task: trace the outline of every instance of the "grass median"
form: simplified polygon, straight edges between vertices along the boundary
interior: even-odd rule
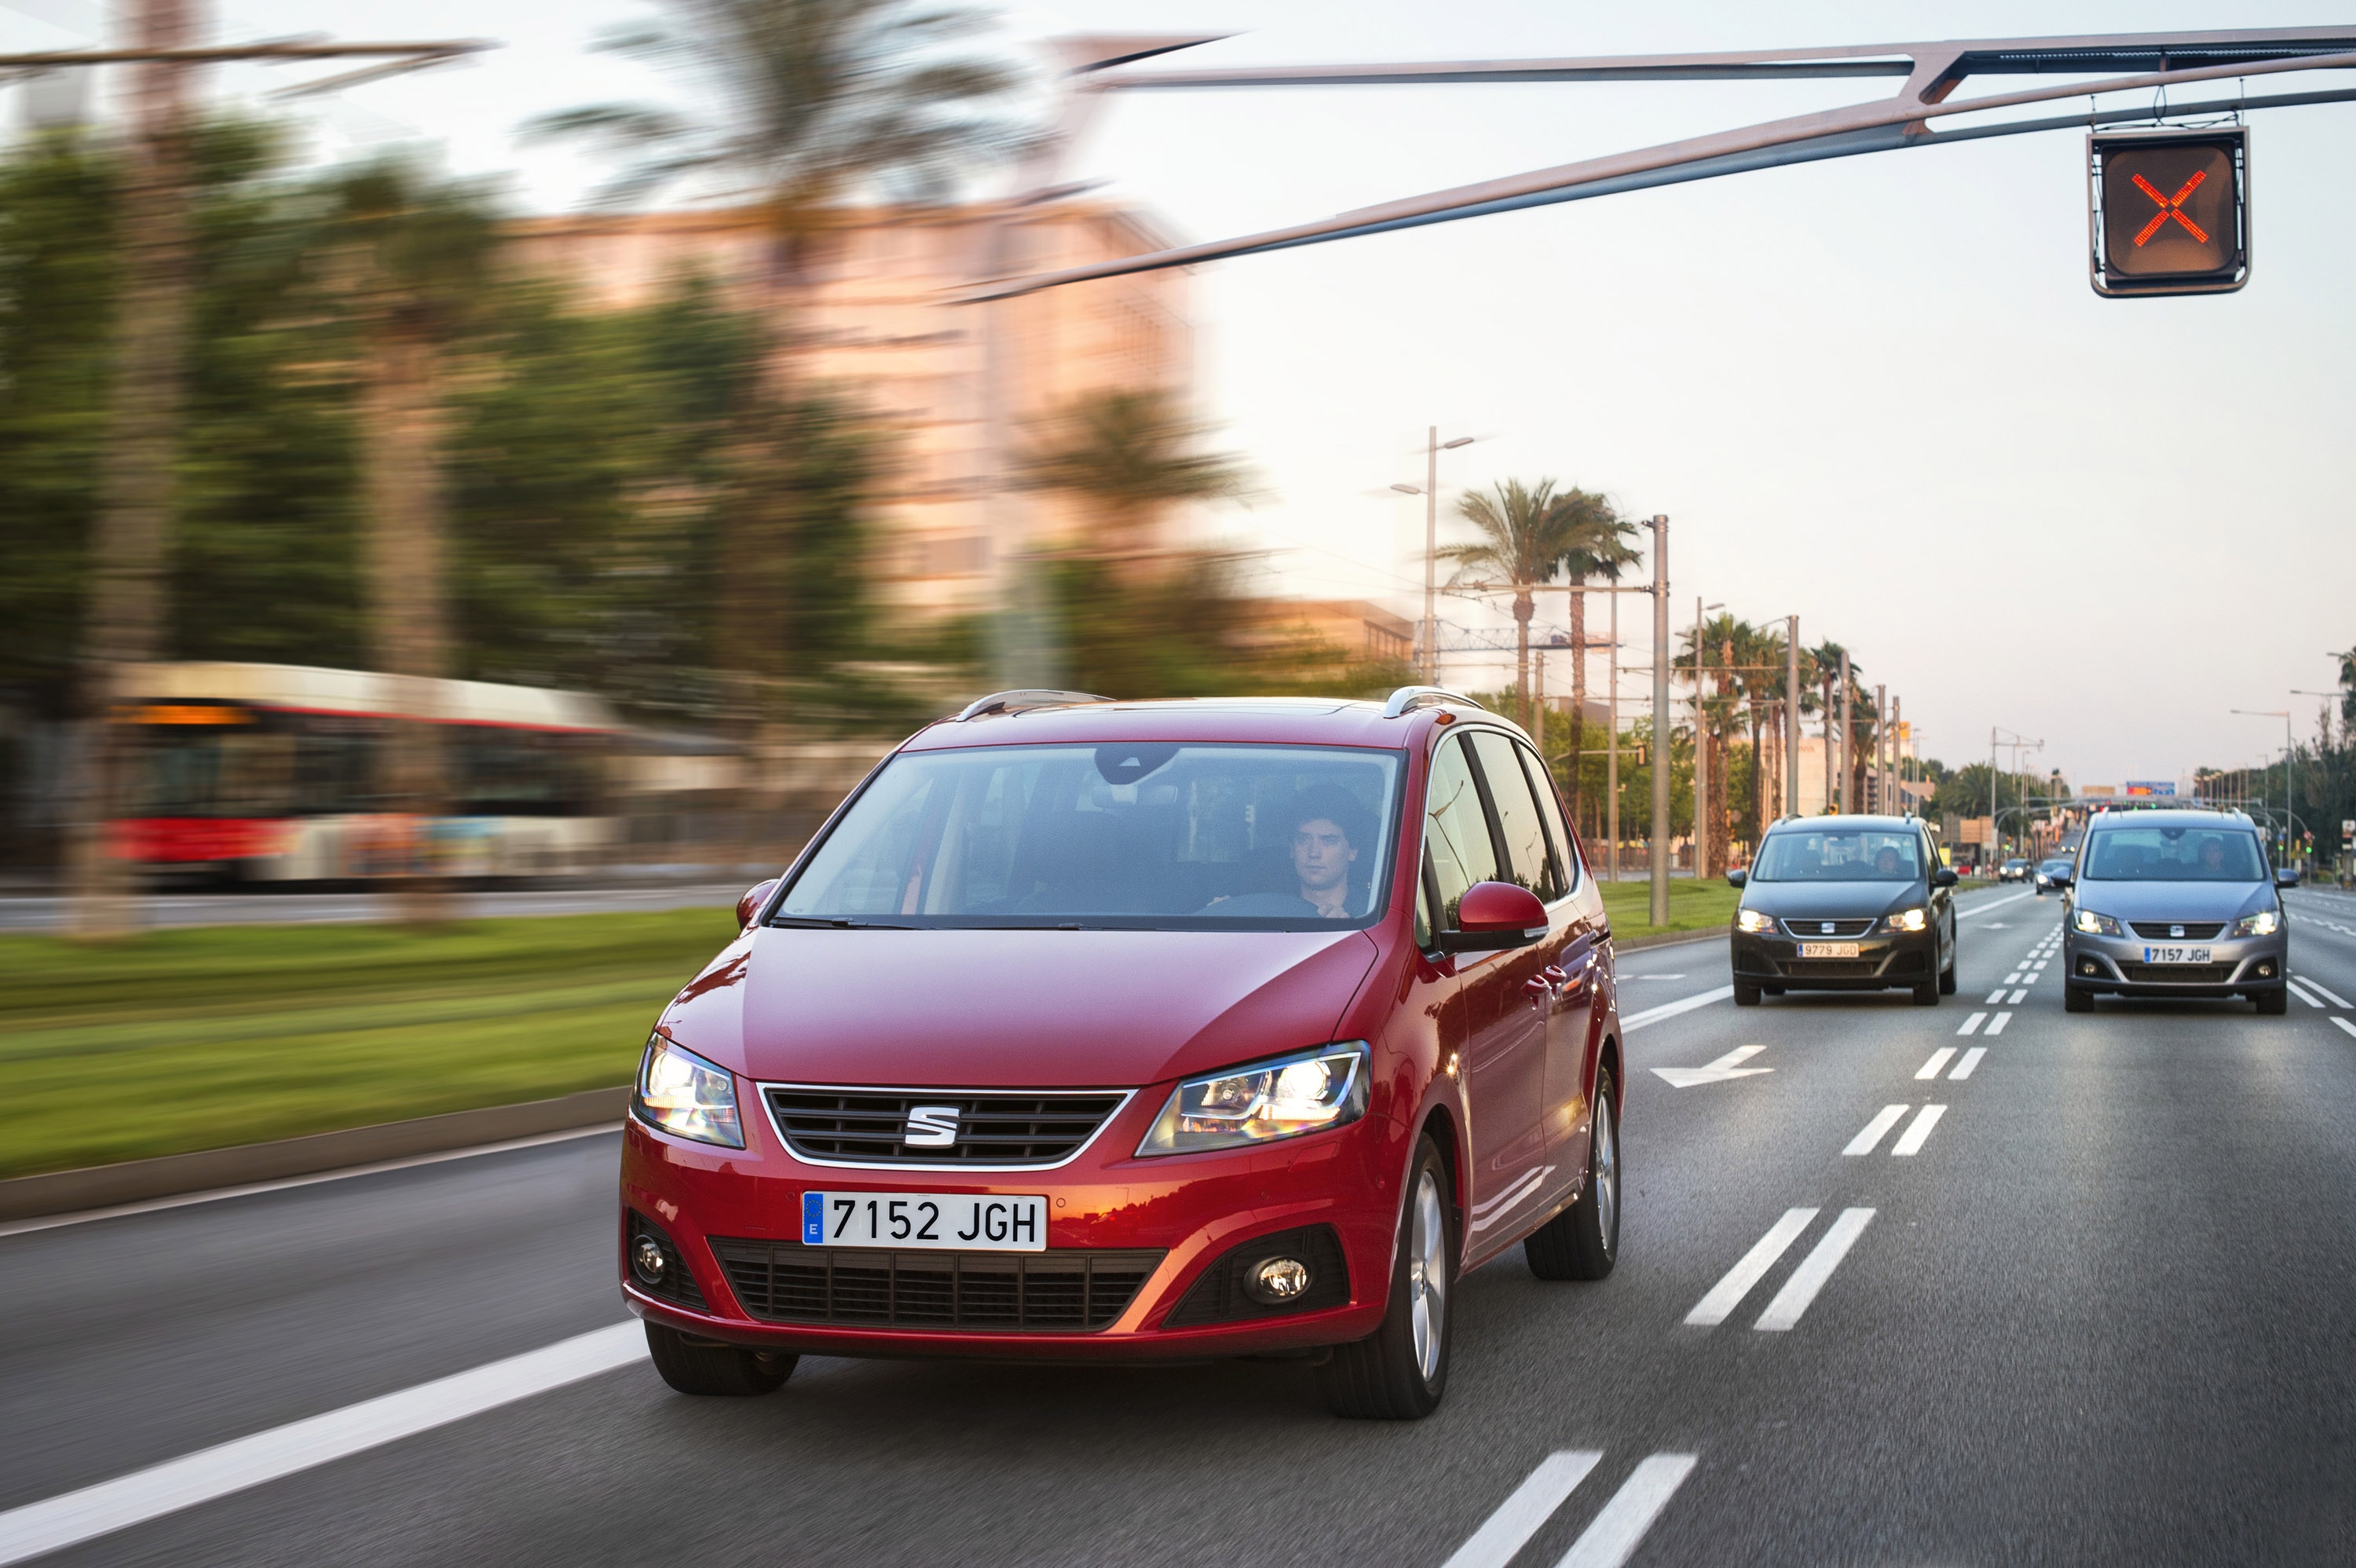
[[[0,1142],[0,1178],[249,1143],[535,1099],[627,1083],[658,1009],[733,933],[732,912],[722,909],[489,920],[426,930],[364,925],[247,926],[155,933],[116,946],[87,948],[46,936],[0,938],[0,1055],[12,1084],[11,1136]]]
[[[1730,923],[1740,894],[1722,880],[1671,879],[1668,923],[1650,923],[1650,882],[1641,875],[1616,882],[1601,883],[1606,911],[1615,940],[1623,942],[1635,937],[1711,929],[1722,930]]]

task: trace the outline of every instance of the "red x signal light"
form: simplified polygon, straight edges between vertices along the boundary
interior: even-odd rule
[[[2105,296],[2226,292],[2243,287],[2248,273],[2247,132],[2239,126],[2205,131],[2145,131],[2089,134],[2092,285]]]

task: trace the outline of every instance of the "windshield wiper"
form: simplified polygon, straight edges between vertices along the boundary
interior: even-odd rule
[[[780,916],[773,917],[765,923],[774,927],[810,929],[872,930],[887,930],[903,931],[917,929],[897,924],[845,918],[821,918]]]

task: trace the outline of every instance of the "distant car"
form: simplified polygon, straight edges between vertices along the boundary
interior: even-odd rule
[[[2271,871],[2254,823],[2240,811],[2169,809],[2104,815],[2089,832],[2075,874],[2064,873],[2064,1006],[2068,1012],[2087,1012],[2099,993],[2141,997],[2248,997],[2262,1015],[2279,1016],[2286,1011],[2287,932],[2278,890],[2297,883],[2294,869]]]
[[[1747,871],[1729,871],[1728,881],[1743,891],[1730,934],[1736,1005],[1757,1006],[1762,995],[1781,995],[1791,989],[1865,990],[1907,987],[1917,1005],[1931,1006],[1955,990],[1955,924],[1952,891],[1959,878],[1941,864],[1920,822],[1912,818],[1842,816],[1785,820],[1769,831]]]
[[[2013,858],[2003,862],[1998,872],[1998,880],[2003,881],[2018,881],[2026,880],[2029,874],[2030,861],[2022,858]]]
[[[2033,875],[2034,891],[2040,896],[2046,891],[2064,885],[2073,868],[2074,862],[2069,856],[2046,859],[2036,867]]]

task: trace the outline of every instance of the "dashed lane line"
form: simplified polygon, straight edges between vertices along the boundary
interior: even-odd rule
[[[1888,1104],[1872,1118],[1842,1151],[1844,1157],[1860,1157],[1870,1155],[1881,1138],[1912,1107],[1909,1104]]]
[[[1976,1046],[1966,1051],[1962,1060],[1949,1075],[1949,1082],[1962,1082],[1971,1077],[1977,1066],[1987,1054],[1987,1048]]]
[[[1504,1568],[1602,1458],[1601,1451],[1560,1451],[1547,1456],[1445,1563],[1443,1568]]]
[[[2346,1018],[2335,1014],[2329,1020],[2334,1024],[2351,1036],[2356,1036],[2356,1023],[2352,1023]]]
[[[2335,1006],[2343,1008],[2351,1008],[2351,1004],[2329,990],[2309,976],[2303,973],[2294,977],[2297,982],[2323,997]]]
[[[1683,1321],[1688,1326],[1712,1328],[1723,1322],[1815,1219],[1820,1210],[1811,1207],[1789,1209],[1690,1311]]]
[[[1642,1461],[1558,1563],[1558,1568],[1622,1568],[1655,1520],[1695,1467],[1697,1456],[1688,1454],[1655,1454]]]
[[[1959,1028],[1956,1032],[1958,1036],[1969,1036],[1976,1033],[1988,1016],[1986,1011],[1976,1011],[1970,1015]]]
[[[1558,1562],[1558,1568],[1620,1568],[1632,1556],[1656,1519],[1698,1463],[1692,1454],[1654,1454],[1639,1463]],[[1561,1451],[1548,1456],[1446,1563],[1443,1568],[1505,1568],[1603,1457],[1601,1451]]]
[[[1997,1012],[1988,1023],[1984,1032],[1985,1038],[1992,1038],[2001,1033],[2014,1015],[2010,1011]]]
[[[1923,1105],[1917,1113],[1913,1120],[1892,1147],[1890,1152],[1893,1157],[1909,1157],[1918,1155],[1947,1107],[1940,1103]]]
[[[1930,1080],[1937,1078],[1946,1065],[1956,1054],[1956,1047],[1943,1047],[1935,1051],[1923,1065],[1914,1075],[1917,1080]]]
[[[2018,1007],[2025,1003],[2028,993],[2025,987],[2014,990],[2010,995],[2009,1001],[2010,1006]],[[1990,1033],[1997,1032],[1991,1029]]]
[[[1772,1300],[1753,1326],[1761,1331],[1787,1331],[1794,1327],[1874,1216],[1875,1211],[1869,1208],[1851,1208],[1843,1211]]]
[[[110,1480],[0,1513],[0,1565],[20,1563],[640,1361],[648,1355],[642,1327],[630,1320],[466,1371],[232,1441]]]
[[[2325,1002],[2307,989],[2297,976],[2286,976],[2286,985],[2292,995],[2312,1008],[2322,1009],[2326,1007]]]
[[[1732,986],[1729,985],[1622,1017],[1622,1027],[1623,1034],[1730,997],[1734,994]]]
[[[2001,1004],[2004,1000],[2007,993],[2004,987],[2000,986],[1986,998],[1987,1003],[1991,1006]]]

